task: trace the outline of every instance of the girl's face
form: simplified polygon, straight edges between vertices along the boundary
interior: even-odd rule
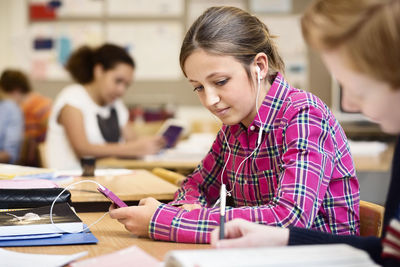
[[[243,66],[237,60],[230,56],[221,56],[208,53],[201,49],[197,49],[186,60],[184,64],[184,70],[188,78],[199,98],[203,106],[220,119],[225,125],[233,125],[241,122],[247,127],[251,124],[256,114],[255,101],[256,103],[256,91],[253,87],[251,82]],[[265,95],[265,91],[264,93],[259,95]]]
[[[99,69],[95,70],[95,81],[98,86],[99,90],[99,94],[102,104],[106,105],[111,103],[123,96],[129,86],[132,82],[134,69],[128,64],[123,63],[119,63],[113,68],[105,71],[100,65]]]
[[[396,134],[400,133],[400,87],[396,90],[392,90],[388,83],[374,79],[353,70],[349,67],[343,55],[340,50],[336,50],[322,53],[322,58],[329,70],[342,86],[343,93],[342,104],[345,110],[356,112],[361,112],[374,122],[379,123],[383,131],[392,134]]]

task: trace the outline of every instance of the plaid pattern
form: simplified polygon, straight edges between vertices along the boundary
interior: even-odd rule
[[[219,223],[219,208],[211,208],[219,196],[222,169],[228,159],[228,163],[222,178],[229,192],[233,188],[232,196],[236,207],[227,207],[226,220],[241,218],[258,223],[283,227],[294,226],[309,228],[331,233],[347,235],[359,235],[359,187],[352,159],[344,132],[328,108],[322,101],[312,94],[293,88],[278,73],[259,110],[261,121],[256,117],[248,129],[241,125],[223,126],[209,152],[194,172],[188,176],[181,188],[176,193],[175,200],[168,205],[162,204],[154,215],[149,228],[149,235],[155,239],[183,242],[209,243],[209,234]],[[260,125],[265,122],[263,129],[262,143],[257,151],[238,168],[241,162],[255,149]],[[188,212],[174,206],[187,203],[200,203],[204,208]],[[231,156],[221,130],[225,132],[231,151]]]

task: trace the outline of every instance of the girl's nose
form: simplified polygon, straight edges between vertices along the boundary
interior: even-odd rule
[[[206,90],[206,102],[207,106],[212,106],[216,104],[220,101],[220,99],[219,95],[214,92],[211,91],[207,92]]]

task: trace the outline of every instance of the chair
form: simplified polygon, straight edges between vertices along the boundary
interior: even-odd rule
[[[40,165],[43,168],[48,168],[48,164],[46,159],[45,142],[43,142],[38,144],[38,150]]]
[[[360,203],[360,236],[373,236],[380,237],[382,232],[384,212],[384,207],[380,205],[370,202],[361,200]]]
[[[185,179],[186,177],[183,175],[179,173],[168,170],[163,168],[157,168],[159,167],[152,169],[152,173],[161,178],[169,182],[178,186],[180,186]]]

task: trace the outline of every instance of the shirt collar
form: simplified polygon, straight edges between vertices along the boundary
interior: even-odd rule
[[[288,95],[291,88],[289,84],[286,82],[281,73],[278,72],[272,84],[261,105],[259,109],[259,115],[260,116],[256,115],[251,125],[255,125],[258,128],[262,126],[265,132],[267,132],[272,129],[275,119],[285,100]]]
[[[275,119],[286,98],[288,95],[291,88],[289,84],[286,82],[281,73],[278,72],[272,83],[272,84],[261,105],[259,111],[260,121],[257,113],[253,121],[248,127],[254,126],[258,128],[262,125],[265,132],[269,132],[272,128]],[[235,125],[230,126],[230,129],[236,137],[241,131],[239,130],[244,130],[240,123]]]

